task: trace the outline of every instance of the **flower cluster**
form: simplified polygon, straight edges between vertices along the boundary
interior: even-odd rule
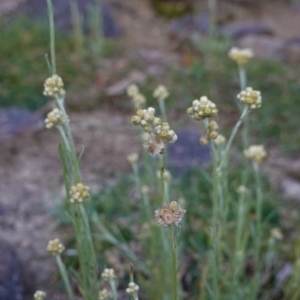
[[[261,94],[260,91],[256,91],[251,88],[252,87],[247,87],[246,89],[238,94],[237,97],[241,102],[247,105],[252,109],[258,108],[261,106],[262,100]]]
[[[89,197],[90,195],[89,191],[90,189],[89,187],[82,184],[83,183],[79,183],[75,186],[72,186],[70,190],[70,202],[73,203],[82,203],[85,199]]]
[[[141,94],[137,85],[133,84],[134,85],[130,85],[127,89],[127,94],[131,99],[134,107],[137,109],[141,108],[146,102],[146,99],[143,94]]]
[[[154,211],[156,221],[158,224],[165,227],[174,224],[178,227],[179,225],[182,220],[184,213],[185,215],[186,210],[182,209],[179,204],[175,201],[173,201],[169,204],[165,204],[159,209]]]
[[[254,56],[252,49],[248,48],[240,49],[236,47],[233,47],[229,52],[229,57],[233,60],[239,65],[243,65],[248,63],[247,62]]]
[[[244,154],[247,159],[251,159],[255,161],[256,163],[260,163],[267,154],[263,145],[253,145],[248,148],[249,149],[244,150]]]
[[[105,268],[101,275],[102,279],[106,281],[108,281],[112,280],[116,277],[113,269]]]
[[[47,79],[46,80],[44,84],[44,95],[47,96],[54,97],[52,96],[64,97],[65,95],[65,90],[63,89],[64,85],[63,81],[62,80],[58,75],[54,74],[53,76]]]
[[[163,122],[160,118],[155,117],[155,109],[151,107],[147,109],[141,110],[141,109],[137,111],[137,115],[133,116],[131,120],[133,124],[137,126],[140,125],[145,133],[143,136],[144,144],[145,149],[152,155],[159,156],[164,154],[165,147],[164,142],[174,143],[178,138],[173,129],[172,131],[167,122]]]
[[[133,282],[130,282],[127,289],[126,288],[126,293],[129,294],[133,294],[138,292],[139,290],[139,286]]]
[[[215,104],[211,101],[205,96],[200,97],[200,100],[194,100],[192,103],[192,107],[188,108],[187,112],[193,119],[198,120],[202,120],[205,118],[213,117],[217,115],[218,111]]]
[[[50,240],[47,247],[47,251],[53,255],[58,255],[62,253],[65,249],[65,248],[62,243],[61,243],[59,239],[53,239],[55,240]]]
[[[153,95],[154,98],[163,100],[167,98],[169,95],[169,93],[167,89],[164,85],[160,85],[154,90]]]
[[[133,165],[134,164],[137,162],[139,157],[137,153],[132,153],[128,155],[127,158],[128,162]]]
[[[100,291],[99,294],[99,298],[97,299],[102,300],[108,300],[110,298],[110,294],[108,290],[106,289],[104,289]]]
[[[47,118],[45,120],[45,125],[47,129],[50,129],[56,126],[61,125],[65,122],[65,120],[62,111],[61,112],[58,108],[54,108],[52,111],[47,114]]]
[[[43,291],[38,290],[38,292],[37,290],[34,294],[34,300],[42,300],[46,297],[46,293]]]

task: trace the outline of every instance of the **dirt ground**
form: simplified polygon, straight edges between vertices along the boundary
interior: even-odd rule
[[[51,290],[51,276],[55,268],[54,260],[46,254],[45,249],[49,240],[57,236],[64,237],[65,232],[55,232],[50,213],[51,209],[63,194],[62,175],[57,149],[59,138],[58,131],[41,129],[33,132],[25,130],[17,136],[1,141],[0,164],[0,183],[1,199],[0,206],[1,216],[0,241],[5,241],[16,248],[21,261],[27,288],[25,300],[30,299],[35,288],[47,290],[54,299],[58,299]],[[135,129],[129,122],[131,115],[122,113],[107,109],[100,109],[90,112],[69,114],[78,150],[84,145],[85,151],[82,162],[84,182],[91,187],[92,192],[98,192],[105,185],[114,183],[114,179],[117,173],[129,171],[130,168],[125,158],[129,153],[142,150]],[[167,37],[167,21],[155,15],[148,1],[134,0],[111,0],[115,16],[118,21],[127,34],[127,53],[140,51],[141,49],[156,50],[166,54],[179,55],[172,52],[172,46]],[[240,16],[253,17],[267,22],[281,38],[295,38],[299,34],[298,29],[300,25],[300,11],[296,13],[283,8],[279,6],[269,5],[258,14],[250,10],[248,12],[239,6],[232,10]],[[14,9],[13,0],[3,0],[0,9]],[[278,18],[282,19],[279,23]]]

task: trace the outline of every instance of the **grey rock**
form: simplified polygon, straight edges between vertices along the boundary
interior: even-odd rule
[[[43,121],[39,115],[28,110],[17,108],[9,108],[5,109],[0,109],[0,140],[3,140],[13,136],[21,132],[25,129],[29,129],[34,130],[40,129],[43,125]]]
[[[235,40],[246,36],[254,34],[255,35],[272,35],[273,33],[272,29],[266,25],[262,23],[246,22],[248,23],[233,23],[221,26],[219,29],[219,33],[222,35],[225,35]]]
[[[300,61],[300,39],[294,39],[287,41],[284,45],[284,59],[286,62],[295,63],[299,63]]]
[[[47,14],[47,6],[46,1],[36,0],[25,0],[19,7],[16,12],[29,15],[31,18],[40,20],[44,21],[48,21]],[[71,15],[69,0],[52,0],[54,8],[55,25],[65,30],[69,30],[72,28]],[[112,16],[111,10],[109,5],[103,2],[102,3],[101,11],[102,13],[102,23],[103,32],[105,37],[119,37],[122,33],[121,29]],[[89,22],[88,20],[89,16],[88,10],[94,5],[94,0],[78,0],[78,8],[82,18],[85,31],[87,31]]]
[[[268,36],[254,35],[248,35],[242,38],[241,38],[237,41],[235,43],[238,47],[247,48],[251,48],[253,51],[256,57],[267,59],[280,60],[282,60],[284,55],[283,56],[284,50],[284,42],[281,40],[277,38]]]
[[[179,36],[185,38],[196,32],[198,33],[207,34],[209,31],[209,23],[210,25],[209,17],[205,15],[188,15],[174,20],[169,23],[168,28],[170,32],[171,33],[177,36]]]
[[[187,170],[192,167],[199,165],[204,166],[210,163],[211,159],[210,153],[210,149],[208,146],[204,146],[199,143],[199,140],[201,136],[198,131],[188,130],[177,131],[178,139],[175,143],[168,146],[168,155],[170,166],[175,169],[175,173],[179,174]]]
[[[23,295],[23,287],[21,279],[20,264],[18,260],[17,256],[14,250],[10,246],[0,243],[0,300],[22,300],[23,298],[22,293]]]

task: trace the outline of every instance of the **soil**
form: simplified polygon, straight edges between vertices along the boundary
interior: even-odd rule
[[[25,282],[25,300],[32,299],[32,295],[35,289],[42,289],[48,292],[49,299],[57,299],[58,295],[54,288],[56,266],[53,258],[48,256],[45,249],[49,240],[57,236],[63,239],[67,233],[55,231],[55,225],[51,215],[51,211],[64,192],[62,182],[62,173],[57,150],[59,139],[58,131],[42,129],[35,131],[24,131],[18,135],[1,141],[0,164],[0,189],[1,193],[0,206],[0,240],[8,243],[14,247],[20,259]],[[114,183],[116,175],[121,172],[127,172],[131,169],[126,160],[126,156],[130,153],[141,149],[136,130],[129,122],[131,114],[108,109],[100,108],[90,112],[70,113],[70,118],[79,153],[83,144],[85,148],[82,162],[84,183],[91,186],[92,192],[97,192],[106,185]],[[172,45],[167,37],[167,20],[157,16],[151,8],[149,1],[135,0],[110,0],[115,17],[127,34],[126,53],[137,52],[143,49],[151,49],[167,55],[179,55],[172,51]],[[295,38],[300,33],[296,31],[300,26],[299,12],[293,12],[292,17],[288,8],[282,4],[268,5],[255,17],[268,23],[281,38]],[[232,13],[251,19],[253,14],[241,6],[231,7]],[[13,10],[20,1],[2,0],[0,10]],[[63,299],[63,295],[59,294],[59,299]]]

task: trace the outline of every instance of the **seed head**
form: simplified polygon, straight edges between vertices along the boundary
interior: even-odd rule
[[[153,97],[157,99],[162,99],[162,100],[166,99],[169,95],[169,93],[167,89],[164,85],[160,85],[154,90],[153,95]]]
[[[73,203],[82,203],[85,199],[89,197],[90,195],[89,191],[90,189],[89,187],[82,184],[83,183],[79,183],[75,186],[72,186],[70,190],[70,198],[71,196],[70,202]]]
[[[47,247],[47,251],[51,254],[55,256],[58,255],[60,255],[65,249],[65,248],[62,243],[61,243],[59,239],[53,239],[55,240],[50,240]]]
[[[246,89],[238,94],[237,97],[240,101],[246,105],[247,105],[252,109],[258,108],[261,107],[262,101],[262,99],[260,91],[256,91],[251,88],[252,87],[247,87]]]
[[[170,225],[174,224],[178,227],[181,222],[184,214],[185,214],[186,210],[182,209],[180,205],[175,201],[173,201],[169,204],[165,204],[159,209],[154,211],[155,215],[155,219],[158,224],[158,225],[166,227]]]
[[[254,55],[252,49],[248,48],[240,49],[236,47],[233,47],[229,52],[228,54],[230,58],[236,62],[237,64],[242,65],[247,64],[247,63]]]
[[[115,274],[114,270],[113,269],[105,268],[101,275],[101,276],[103,280],[108,281],[112,280],[116,277]]]
[[[45,127],[48,129],[50,129],[56,126],[62,125],[65,121],[63,114],[58,108],[54,108],[52,111],[47,114],[47,118],[45,120]]]
[[[102,300],[106,300],[110,299],[110,294],[108,290],[106,289],[104,289],[100,291],[99,294],[99,298],[97,299]]]
[[[38,290],[34,293],[34,300],[44,300],[45,296],[46,298],[46,293],[44,291]]]
[[[126,288],[126,293],[129,294],[136,294],[139,290],[139,286],[133,282],[130,282],[127,289]]]
[[[44,95],[47,96],[53,97],[54,96],[63,97],[65,96],[65,92],[63,88],[64,86],[62,79],[57,75],[55,73],[53,76],[47,79],[46,80],[44,84]]]
[[[194,100],[191,107],[187,109],[187,112],[193,119],[198,120],[202,120],[205,118],[213,117],[217,115],[218,111],[215,104],[211,101],[205,96],[201,96],[200,100]]]
[[[250,159],[256,162],[257,163],[261,163],[264,157],[265,158],[267,155],[267,151],[266,153],[265,149],[263,145],[253,145],[248,148],[249,149],[244,150],[244,154],[247,159]]]

